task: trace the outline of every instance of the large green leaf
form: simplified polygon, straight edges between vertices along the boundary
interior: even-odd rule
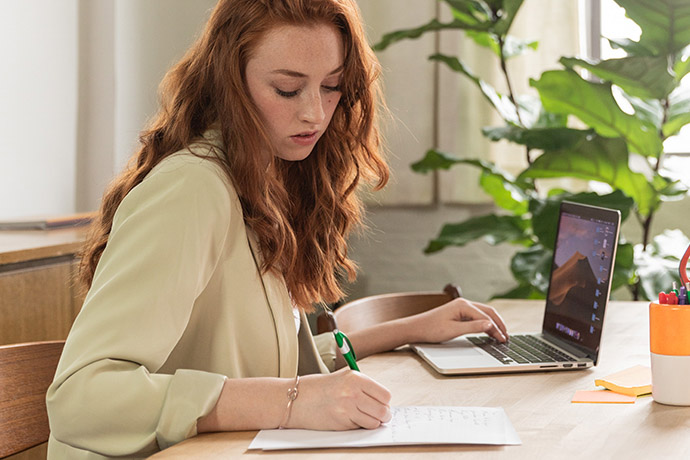
[[[397,42],[408,39],[414,39],[418,38],[427,32],[431,32],[449,29],[460,30],[474,29],[481,30],[487,30],[491,24],[468,24],[456,18],[450,22],[440,22],[436,18],[423,25],[414,28],[397,30],[392,32],[387,33],[382,37],[380,41],[371,47],[376,51],[383,51],[391,45]]]
[[[491,23],[491,30],[498,35],[506,35],[523,1],[524,0],[442,0],[450,6],[454,17],[470,23],[474,21],[482,24]]]
[[[629,56],[653,56],[656,54],[654,50],[648,48],[638,42],[628,39],[615,39],[607,38],[608,42],[613,49],[621,49],[625,51]]]
[[[526,213],[528,208],[528,194],[513,182],[507,181],[505,177],[501,175],[488,172],[484,170],[481,175],[480,180],[480,184],[483,190],[493,198],[495,204],[511,212],[516,215],[522,215]]]
[[[645,99],[665,99],[675,88],[674,76],[668,72],[668,59],[664,56],[634,56],[617,59],[610,59],[594,63],[582,59],[562,57],[559,62],[568,68],[572,69],[577,66],[588,70],[598,77],[620,87],[628,94]]]
[[[690,53],[682,56],[678,59],[674,65],[675,78],[677,82],[680,82],[684,76],[690,73]]]
[[[474,166],[481,169],[483,172],[501,177],[503,181],[511,183],[518,186],[523,189],[529,185],[524,182],[518,181],[516,178],[493,163],[485,160],[459,158],[447,153],[437,150],[431,149],[426,152],[424,159],[410,165],[415,172],[425,173],[433,170],[440,169],[448,170],[452,166],[456,164],[464,164]]]
[[[667,230],[656,236],[645,252],[640,244],[635,246],[635,257],[636,275],[639,282],[640,293],[644,299],[650,300],[656,298],[659,292],[667,292],[671,289],[672,283],[678,281],[678,274],[680,257],[690,241],[680,230]]]
[[[690,240],[680,229],[667,229],[660,234],[655,236],[650,246],[650,250],[654,255],[680,263],[680,258],[690,244]]]
[[[635,263],[636,267],[636,275],[639,280],[639,288],[638,295],[640,296],[639,300],[651,300],[658,297],[659,292],[667,292],[671,286],[673,281],[677,280],[677,265],[670,261],[641,251],[641,245],[636,245]]]
[[[538,94],[521,94],[516,96],[516,100],[520,114],[520,118],[523,127],[530,128],[546,128],[567,127],[567,116],[546,111],[543,106]]]
[[[549,276],[551,268],[552,250],[539,245],[535,245],[522,251],[516,253],[511,260],[511,271],[516,279],[520,282],[531,285],[540,292],[546,293],[548,286]]]
[[[412,169],[417,172],[425,173],[431,170],[442,169],[447,169],[456,164],[464,164],[480,168],[481,170],[480,184],[485,192],[491,196],[497,205],[518,215],[524,214],[527,210],[529,194],[526,190],[531,187],[529,183],[519,182],[511,175],[490,162],[474,159],[461,159],[440,151],[429,150],[423,159],[411,165]]]
[[[659,54],[672,55],[686,47],[690,42],[690,3],[686,0],[614,0],[626,10],[626,15],[639,25],[642,30],[640,41],[645,47],[655,49]]]
[[[679,180],[670,178],[665,176],[660,173],[655,173],[651,183],[660,196],[663,201],[677,201],[685,198],[688,192],[688,186]]]
[[[426,173],[435,170],[443,169],[447,171],[451,167],[456,164],[462,163],[464,160],[453,155],[437,150],[431,149],[426,152],[424,158],[421,160],[412,164],[411,169],[416,172],[421,173]]]
[[[634,248],[632,244],[620,241],[617,250],[611,290],[614,291],[624,286],[629,286],[634,283],[635,279],[634,252]]]
[[[583,79],[575,72],[570,70],[544,72],[539,80],[530,79],[530,84],[539,91],[544,107],[551,112],[574,115],[597,131],[603,137],[623,137],[631,150],[646,156],[657,157],[662,149],[662,145],[654,126],[622,111],[614,100],[609,84],[600,84],[589,82]]]
[[[636,202],[640,214],[646,216],[658,206],[659,198],[658,193],[642,174],[631,171],[628,165],[628,154],[624,144],[620,139],[609,139],[598,136],[593,136],[568,149],[555,151],[548,151],[536,159],[520,176],[525,177],[537,178],[558,177],[571,177],[602,182],[622,191]]]
[[[492,7],[488,2],[481,0],[442,0],[450,6],[453,17],[469,25],[484,25],[493,24],[495,21]]]
[[[500,94],[492,86],[475,75],[456,57],[439,54],[435,54],[429,57],[430,60],[442,62],[449,66],[451,69],[466,76],[478,86],[484,96],[499,113],[504,120],[508,123],[520,125],[515,106],[508,97]]]
[[[656,131],[660,131],[664,115],[664,110],[661,101],[653,99],[643,99],[632,96],[626,93],[622,93],[622,95],[632,106],[635,112],[635,116],[643,122],[654,126]]]
[[[540,110],[534,123],[529,123],[525,122],[525,126],[532,129],[545,128],[563,128],[567,126],[567,115],[551,113],[545,110],[541,104],[541,100],[539,99]],[[525,98],[521,96],[519,104],[521,111],[521,115],[523,112],[524,103],[521,101]],[[524,117],[522,117],[522,118],[524,122]]]
[[[496,5],[500,5],[500,8],[497,13],[498,20],[492,29],[497,35],[507,35],[514,20],[524,0],[493,0]]]
[[[413,28],[397,30],[386,34],[372,47],[376,51],[381,51],[397,42],[408,39],[416,39],[426,33],[444,30],[489,31],[498,36],[506,36],[515,16],[524,0],[442,0],[450,6],[453,17],[452,22],[442,22],[434,18],[425,24]]]
[[[582,141],[582,139],[593,134],[593,131],[576,130],[569,128],[557,128],[527,129],[516,126],[508,126],[493,128],[483,128],[482,133],[492,141],[507,140],[511,142],[526,146],[531,149],[548,150],[559,150],[568,148]]]
[[[668,118],[666,122],[663,126],[663,132],[665,136],[669,137],[678,133],[682,127],[689,123],[690,123],[690,87],[680,87],[670,95],[669,100]]]
[[[444,225],[437,238],[430,241],[424,252],[428,254],[440,251],[448,246],[463,246],[468,243],[479,239],[483,239],[490,244],[494,245],[504,242],[510,242],[520,244],[530,244],[528,233],[529,221],[517,216],[509,216],[490,214],[484,216],[474,217],[460,223]]]
[[[498,36],[491,32],[481,31],[467,31],[467,36],[471,38],[478,44],[489,49],[498,57],[503,56],[506,60],[523,54],[530,50],[536,50],[538,46],[538,41],[532,41],[522,40],[512,36],[505,36],[501,55],[501,44]]]

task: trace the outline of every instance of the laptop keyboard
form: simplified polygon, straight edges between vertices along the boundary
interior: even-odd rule
[[[507,343],[501,343],[490,337],[467,337],[471,342],[485,351],[504,364],[510,364],[517,363],[521,364],[571,361],[575,361],[575,359],[563,353],[539,339],[530,335],[512,335]]]

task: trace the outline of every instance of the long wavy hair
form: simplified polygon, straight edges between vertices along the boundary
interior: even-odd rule
[[[257,237],[262,253],[262,271],[275,270],[283,276],[294,303],[309,312],[314,302],[336,302],[344,295],[338,282],[343,274],[351,281],[356,277],[356,266],[347,253],[347,237],[362,221],[362,204],[355,191],[363,181],[378,189],[387,183],[389,171],[382,155],[376,115],[382,104],[378,82],[380,67],[366,40],[355,0],[219,0],[202,34],[186,54],[166,75],[160,86],[160,109],[140,138],[140,147],[125,169],[109,186],[81,255],[80,280],[86,289],[90,287],[96,267],[108,240],[115,212],[122,200],[164,158],[199,141],[205,131],[213,127],[220,131],[224,148],[219,162],[237,191],[243,208],[245,222]],[[332,24],[342,35],[345,56],[340,99],[329,126],[306,159],[292,162],[273,157],[268,168],[260,152],[271,151],[267,129],[248,91],[245,76],[246,65],[261,38],[272,28],[281,25],[313,25],[322,23]]]

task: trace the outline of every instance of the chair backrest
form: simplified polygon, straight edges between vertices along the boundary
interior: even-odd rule
[[[405,292],[401,293],[382,294],[366,297],[349,302],[336,309],[334,315],[338,328],[347,333],[383,322],[409,316],[426,311],[450,301],[453,297],[447,292]]]
[[[18,453],[47,441],[50,433],[45,401],[47,389],[54,377],[59,359],[64,346],[65,341],[48,341],[0,346],[0,459]]]

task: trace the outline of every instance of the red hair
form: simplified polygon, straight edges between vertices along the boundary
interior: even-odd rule
[[[263,270],[275,270],[282,274],[294,302],[309,311],[313,302],[336,302],[343,294],[338,282],[338,271],[344,271],[350,281],[355,278],[355,265],[347,256],[347,237],[356,225],[361,224],[361,202],[355,192],[362,179],[381,189],[388,180],[388,168],[380,153],[380,138],[376,120],[379,97],[379,64],[366,41],[355,0],[221,0],[214,9],[202,35],[181,60],[168,72],[160,87],[161,108],[140,138],[141,145],[126,170],[117,177],[105,194],[99,214],[82,254],[80,280],[89,288],[96,266],[108,240],[114,214],[121,201],[161,160],[197,141],[212,125],[220,130],[225,149],[220,162],[240,197],[246,223],[257,236],[263,258]],[[269,30],[279,25],[312,25],[320,23],[332,24],[342,34],[345,58],[341,86],[342,95],[329,126],[306,160],[292,162],[273,157],[268,170],[260,153],[271,149],[263,122],[248,92],[244,73],[253,49]]]

